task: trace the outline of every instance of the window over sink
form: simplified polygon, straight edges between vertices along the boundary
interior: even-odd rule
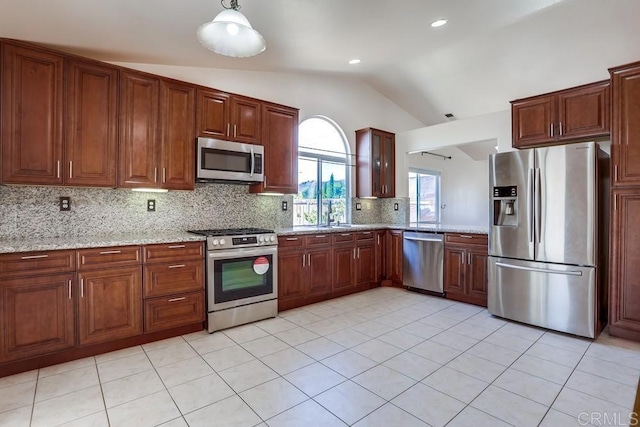
[[[410,222],[432,223],[436,223],[440,221],[440,183],[441,179],[440,172],[436,171],[410,168],[408,176],[409,185],[410,211]]]
[[[330,205],[333,221],[342,223],[349,222],[349,207],[350,195],[349,174],[350,156],[348,143],[344,133],[336,123],[330,119],[320,116],[315,116],[305,120],[299,124],[298,194],[294,196],[294,225],[318,225],[327,223],[327,217]]]

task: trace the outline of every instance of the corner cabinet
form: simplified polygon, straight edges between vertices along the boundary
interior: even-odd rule
[[[298,109],[267,103],[262,104],[262,142],[264,146],[264,182],[250,186],[250,193],[272,193],[297,194],[298,190]]]
[[[395,134],[372,128],[356,130],[356,197],[369,197],[388,198],[395,197]]]
[[[640,256],[640,103],[640,62],[611,69],[613,100],[612,147],[612,183],[611,210],[610,251],[609,334],[615,336],[640,341],[640,267],[638,263]]]
[[[488,278],[487,271],[488,249],[488,235],[477,235],[445,233],[444,260],[444,289],[447,298],[487,307],[487,292]]]
[[[512,101],[512,123],[513,139],[512,144],[514,148],[525,148],[577,141],[608,136],[610,131],[610,84],[608,80],[534,97]]]

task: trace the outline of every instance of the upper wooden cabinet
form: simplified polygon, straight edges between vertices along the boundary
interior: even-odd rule
[[[356,130],[356,155],[357,159],[356,172],[356,197],[395,197],[395,134],[380,130],[369,128]]]
[[[1,109],[2,163],[2,182],[16,184],[62,184],[63,140],[64,57],[47,51],[3,42],[1,67],[2,77],[0,111]]]
[[[519,100],[512,101],[512,126],[513,138],[512,145],[516,148],[523,148],[547,145],[560,142],[568,142],[608,136],[610,127],[610,84],[608,80],[557,92]]]
[[[264,182],[250,186],[250,193],[256,193],[271,192],[289,194],[297,194],[298,190],[298,110],[274,104],[262,103],[262,140],[264,147]]]
[[[197,95],[197,136],[234,141],[253,144],[261,144],[261,102],[253,99],[210,89],[198,88]]]
[[[613,108],[612,151],[613,186],[640,185],[640,101],[640,62],[611,69],[613,96]]]

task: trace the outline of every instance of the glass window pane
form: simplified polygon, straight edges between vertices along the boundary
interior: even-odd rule
[[[433,173],[417,171],[409,172],[410,217],[410,221],[415,222],[439,222],[439,206],[440,177],[438,172]]]
[[[321,195],[322,201],[322,223],[326,223],[329,204],[331,201],[332,215],[332,220],[343,223],[346,222],[346,197],[347,193],[346,184],[346,167],[344,163],[337,163],[322,161],[322,172]]]
[[[299,126],[299,148],[300,152],[305,153],[336,157],[342,159],[346,159],[345,147],[342,136],[335,126],[326,120],[321,118],[311,118],[302,122]]]
[[[318,160],[306,158],[299,158],[298,163],[298,193],[294,199],[294,225],[313,225],[317,224],[318,214],[317,198],[318,194],[317,184]]]

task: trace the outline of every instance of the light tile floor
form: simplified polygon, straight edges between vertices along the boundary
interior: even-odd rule
[[[0,426],[219,426],[400,426],[533,426],[628,425],[640,372],[640,344],[601,335],[595,342],[493,318],[482,308],[394,288],[381,288],[285,312],[275,318],[211,334],[200,332],[28,372],[0,379]]]

